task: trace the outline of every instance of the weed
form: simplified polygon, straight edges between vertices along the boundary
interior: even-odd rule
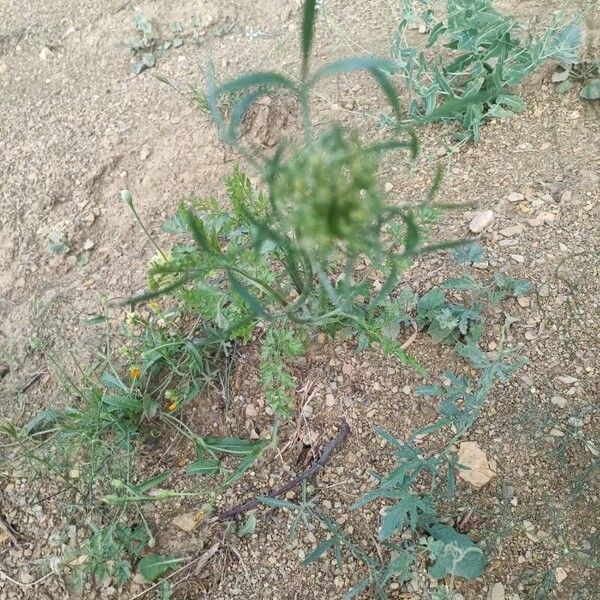
[[[580,97],[590,101],[600,99],[600,60],[586,62],[579,62],[563,63],[559,67],[552,75],[552,82],[557,84],[556,91],[560,93],[564,93],[572,89],[576,83],[580,85]]]
[[[101,529],[92,526],[92,534],[78,552],[76,557],[69,560],[72,570],[72,578],[77,588],[81,591],[87,578],[93,576],[100,584],[112,577],[121,585],[131,577],[133,566],[131,561],[139,557],[150,541],[148,533],[145,526],[139,525],[133,529],[122,524],[117,523]]]
[[[136,11],[133,17],[134,27],[137,35],[128,41],[127,45],[134,57],[134,61],[131,66],[132,72],[137,75],[147,69],[153,68],[156,64],[158,57],[166,56],[171,49],[175,49],[181,47],[184,43],[182,23],[177,22],[173,22],[170,27],[172,35],[170,39],[162,40],[158,35],[150,20],[145,17],[143,13]]]
[[[423,9],[422,17],[424,30],[429,32],[427,47],[437,49],[442,41],[449,52],[438,52],[433,60],[428,61],[424,52],[408,45],[406,31],[415,20],[415,4],[413,0],[403,0],[404,16],[397,29],[392,55],[396,62],[395,72],[401,74],[412,98],[408,108],[409,118],[416,124],[435,121],[456,121],[464,131],[456,138],[478,141],[482,124],[491,119],[508,117],[524,108],[522,98],[508,91],[547,60],[571,63],[577,61],[577,51],[581,43],[581,31],[576,20],[566,25],[557,16],[546,33],[536,38],[527,35],[524,40],[514,19],[501,13],[494,8],[491,0],[448,0],[446,14],[438,20],[428,1],[419,1]],[[468,98],[473,101],[466,107],[456,102]]]
[[[286,371],[286,360],[304,354],[304,340],[292,328],[278,327],[271,327],[267,331],[261,351],[261,362],[260,367],[261,381],[264,388],[267,401],[272,410],[277,414],[284,415],[292,415],[293,401],[288,392],[296,387],[296,379]]]
[[[412,433],[406,441],[400,441],[383,429],[376,427],[375,431],[393,448],[397,465],[386,475],[371,473],[378,486],[355,503],[352,508],[357,510],[374,501],[392,501],[384,510],[379,531],[379,542],[386,555],[368,553],[332,519],[316,507],[317,498],[308,499],[305,485],[300,504],[272,498],[262,498],[261,502],[270,507],[288,509],[296,512],[291,531],[293,537],[299,524],[310,527],[314,521],[329,530],[329,536],[306,557],[304,563],[309,564],[328,552],[332,551],[339,566],[343,562],[343,552],[347,552],[366,568],[367,573],[344,598],[354,598],[371,586],[379,598],[386,598],[386,588],[393,579],[402,583],[410,580],[420,559],[429,562],[429,574],[436,579],[451,577],[475,578],[480,576],[487,563],[483,550],[466,535],[455,530],[439,513],[436,505],[440,497],[455,494],[457,468],[456,445],[473,427],[496,380],[505,381],[524,364],[525,360],[509,350],[500,350],[491,358],[477,347],[470,322],[479,322],[481,307],[469,308],[459,305],[448,305],[442,290],[435,288],[420,298],[407,288],[402,292],[394,305],[390,302],[383,306],[379,327],[395,327],[416,320],[421,327],[427,327],[435,341],[452,339],[459,355],[469,361],[480,373],[477,381],[449,372],[444,374],[447,385],[428,385],[417,388],[416,394],[440,397],[438,420]],[[504,298],[527,290],[526,282],[502,277],[486,288],[471,278],[469,288],[482,295],[502,294]],[[453,433],[443,445],[427,455],[420,446],[426,437],[444,432]],[[410,538],[400,534],[407,530],[412,532]]]
[[[416,366],[397,342],[369,324],[369,318],[383,306],[413,255],[449,246],[453,243],[423,245],[423,230],[431,217],[426,210],[387,204],[376,174],[383,153],[398,149],[407,150],[415,157],[418,142],[409,131],[399,140],[395,133],[385,141],[365,144],[357,135],[334,124],[314,137],[310,109],[311,90],[323,77],[364,69],[372,75],[396,114],[400,112],[399,100],[386,72],[393,66],[389,60],[373,57],[354,57],[327,65],[312,73],[309,68],[315,13],[314,2],[306,2],[301,43],[302,64],[299,84],[276,72],[253,72],[217,87],[209,68],[206,99],[223,140],[236,148],[259,171],[267,190],[265,194],[256,191],[247,176],[236,168],[226,182],[231,210],[224,209],[210,199],[193,199],[181,205],[175,217],[163,228],[171,233],[192,235],[194,244],[176,244],[167,255],[160,250],[149,271],[149,292],[131,301],[136,304],[166,294],[177,295],[186,309],[199,314],[205,347],[236,339],[249,340],[258,322],[269,323],[268,330],[281,324],[284,329],[266,333],[263,365],[269,356],[274,359],[261,371],[270,404],[277,413],[290,415],[287,391],[293,383],[278,357],[287,351],[274,348],[289,325],[332,332],[347,328],[359,335],[361,348],[374,340],[404,361]],[[283,89],[297,98],[303,112],[304,140],[299,144],[281,141],[273,155],[265,156],[257,149],[244,146],[238,138],[238,129],[250,105],[275,89]],[[222,98],[235,98],[229,111],[223,115]],[[125,191],[123,196],[137,217],[130,194]],[[436,178],[430,199],[440,183]]]

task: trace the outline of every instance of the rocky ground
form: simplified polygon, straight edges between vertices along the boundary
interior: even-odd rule
[[[140,75],[133,75],[126,41],[134,36],[132,3],[59,0],[35,3],[5,2],[0,8],[0,170],[0,367],[1,417],[21,424],[44,408],[69,404],[47,359],[31,347],[42,337],[57,356],[71,351],[76,362],[87,363],[101,341],[99,332],[82,324],[105,299],[123,299],[144,286],[145,267],[154,252],[119,199],[120,189],[131,189],[141,215],[154,233],[184,196],[214,194],[223,199],[222,179],[237,157],[219,143],[210,120],[189,100],[188,86],[201,86],[206,58],[211,57],[223,78],[257,66],[296,69],[297,2],[213,3],[205,7],[189,0],[147,2],[135,6],[151,20],[162,39],[172,39],[171,22],[181,22],[183,43]],[[484,451],[494,476],[481,488],[462,480],[448,514],[459,516],[474,511],[469,535],[484,542],[491,562],[482,579],[450,582],[457,599],[596,598],[600,593],[599,559],[598,462],[600,448],[599,383],[600,167],[598,106],[580,101],[576,90],[560,96],[550,82],[551,64],[532,76],[521,91],[528,108],[515,118],[487,125],[481,143],[443,153],[440,128],[423,129],[424,156],[434,156],[448,167],[441,193],[444,202],[472,204],[467,211],[446,213],[436,231],[445,238],[474,237],[487,249],[487,260],[475,266],[476,277],[488,282],[497,270],[532,281],[534,293],[489,310],[485,344],[493,352],[503,337],[530,361],[510,382],[497,385],[470,439]],[[221,498],[223,509],[287,481],[301,469],[295,440],[308,438],[320,446],[334,436],[343,417],[352,434],[312,486],[320,495],[323,508],[374,552],[379,504],[354,513],[348,506],[373,485],[368,471],[391,467],[391,453],[371,427],[382,424],[399,439],[436,418],[435,400],[413,395],[424,378],[374,349],[356,355],[351,341],[312,339],[306,357],[298,364],[300,420],[281,433],[288,451],[262,463]],[[325,535],[317,528],[290,538],[291,515],[260,509],[255,534],[241,540],[215,524],[184,531],[176,518],[199,511],[197,499],[152,506],[148,517],[161,551],[190,556],[220,544],[209,561],[176,577],[175,598],[339,598],[355,583],[359,566],[350,558],[340,570],[329,557],[306,568],[299,563]],[[0,516],[19,534],[18,545],[0,528],[0,598],[66,598],[72,591],[62,574],[51,571],[52,561],[82,543],[89,534],[89,522],[66,484],[44,478],[43,471],[14,460],[14,447],[3,445],[0,472]],[[354,52],[387,53],[398,18],[397,7],[385,1],[352,5],[328,0],[318,28],[317,62]],[[244,347],[232,384],[234,403],[227,415],[197,407],[186,417],[206,433],[246,434],[269,423],[256,377],[257,347]],[[382,105],[357,79],[345,78],[320,91],[318,118],[333,117],[379,135],[372,119]],[[386,165],[384,175],[389,193],[399,199],[424,195],[435,165],[426,161],[410,174],[401,162]],[[419,260],[405,279],[421,293],[457,272],[446,254]],[[446,369],[466,369],[451,350],[419,337],[410,348],[438,382]],[[248,128],[256,140],[268,147],[279,129],[295,125],[277,103],[258,112]],[[138,576],[120,592],[113,582],[85,585],[84,598],[139,597],[144,587]],[[406,585],[391,584],[390,598],[430,598],[436,585],[424,572]],[[505,2],[502,9],[543,23],[561,2]],[[588,53],[597,39],[598,10],[586,22]],[[164,455],[177,460],[178,439],[172,439]],[[182,95],[155,79],[157,73],[169,79]],[[51,244],[69,247],[63,255],[50,251]]]

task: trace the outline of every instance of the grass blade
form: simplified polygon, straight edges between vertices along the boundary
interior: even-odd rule
[[[302,33],[301,47],[302,51],[302,58],[301,77],[303,81],[305,81],[308,73],[309,59],[313,41],[316,10],[316,0],[305,0],[303,12]]]

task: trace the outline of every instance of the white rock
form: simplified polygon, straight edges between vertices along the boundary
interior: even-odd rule
[[[389,193],[393,188],[393,184],[389,182],[387,182],[384,187],[384,191],[387,193]]]
[[[495,583],[489,588],[488,595],[488,600],[505,600],[505,592],[504,587],[502,583]]]
[[[555,571],[555,578],[557,583],[560,583],[566,579],[568,575],[567,571],[563,568],[562,567],[558,567]]]
[[[555,396],[551,399],[551,403],[559,407],[560,408],[566,408],[567,404],[567,399],[560,396]]]
[[[562,437],[564,436],[564,432],[556,428],[552,428],[550,432],[550,436],[555,437]]]
[[[474,233],[481,233],[490,226],[494,219],[494,214],[492,210],[487,210],[476,213],[472,219],[469,225],[469,229]]]
[[[39,54],[39,58],[44,61],[46,61],[50,59],[53,55],[52,51],[47,47],[43,47]]]
[[[518,202],[524,200],[524,195],[520,193],[516,192],[512,192],[508,194],[507,198],[509,202]]]
[[[555,219],[555,214],[548,212],[542,212],[532,219],[528,219],[528,224],[533,227],[539,227],[547,223],[552,223]]]
[[[199,519],[196,518],[196,513],[185,513],[180,515],[179,515],[172,519],[172,523],[177,527],[182,530],[186,532],[190,532],[194,530],[199,524]]]
[[[507,227],[500,230],[499,232],[502,236],[507,237],[511,237],[520,235],[523,231],[523,227],[520,223],[516,225]]]
[[[570,376],[558,376],[557,379],[562,383],[566,385],[571,385],[577,383],[578,379],[576,377]]]
[[[490,468],[486,454],[479,446],[477,442],[467,442],[460,443],[458,455],[458,462],[463,468],[459,468],[458,474],[464,480],[476,487],[481,487],[490,481],[495,475],[494,471]]]

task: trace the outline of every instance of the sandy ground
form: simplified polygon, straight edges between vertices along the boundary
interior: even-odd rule
[[[168,40],[170,22],[182,22],[184,43],[140,76],[131,74],[131,54],[125,42],[134,36],[131,3],[58,0],[51,2],[3,2],[0,11],[0,364],[11,369],[0,381],[0,416],[23,422],[45,406],[66,404],[46,362],[30,345],[42,336],[57,353],[69,349],[84,362],[100,340],[82,321],[97,311],[102,298],[121,299],[144,287],[145,265],[154,253],[119,199],[119,189],[130,188],[144,220],[154,233],[182,197],[192,194],[224,196],[222,181],[237,157],[219,143],[211,122],[185,97],[190,86],[201,86],[204,63],[211,56],[222,78],[259,66],[295,70],[298,5],[293,1],[243,3],[147,2],[137,6]],[[598,331],[600,257],[600,118],[597,106],[582,103],[575,92],[558,96],[549,82],[550,65],[531,77],[523,92],[528,108],[518,117],[486,127],[481,144],[465,147],[450,158],[441,197],[447,202],[467,202],[494,211],[494,223],[480,238],[488,253],[488,265],[479,275],[486,281],[498,269],[534,282],[529,307],[512,302],[489,314],[486,344],[498,339],[507,314],[517,318],[507,340],[530,359],[529,365],[507,385],[498,386],[472,436],[495,462],[497,476],[481,491],[462,485],[451,511],[475,510],[482,517],[470,534],[486,541],[491,564],[483,578],[469,583],[453,582],[464,598],[485,598],[495,582],[504,584],[507,598],[543,598],[545,581],[553,580],[546,593],[555,598],[596,598],[600,593],[598,572],[573,556],[578,549],[599,560],[598,470],[581,479],[595,459],[588,442],[600,447]],[[313,393],[310,427],[328,439],[344,416],[353,431],[347,444],[316,483],[323,499],[341,522],[374,536],[378,506],[357,515],[348,510],[360,491],[370,490],[369,468],[390,465],[389,452],[372,433],[372,424],[384,424],[398,437],[433,419],[435,405],[411,395],[420,377],[373,350],[357,356],[348,342],[315,340],[305,361],[302,383]],[[262,513],[256,533],[243,541],[226,537],[221,554],[207,567],[176,586],[175,598],[339,598],[357,579],[351,559],[341,571],[328,559],[306,569],[299,564],[319,532],[289,540],[288,516]],[[3,466],[2,514],[20,531],[36,541],[23,548],[0,548],[1,567],[24,583],[48,570],[36,559],[46,558],[86,536],[85,524],[69,521],[69,498],[50,498],[42,483],[31,488],[25,473]],[[350,6],[330,1],[319,25],[316,62],[354,52],[387,53],[398,16],[396,4],[380,1]],[[362,90],[362,81],[346,78],[322,90],[318,114],[375,129],[365,114],[376,114],[381,100]],[[172,517],[194,506],[187,502],[150,510],[150,520],[162,529],[159,543],[167,549],[189,550],[223,537],[216,529],[183,535],[170,525]],[[292,455],[263,465],[222,499],[224,508],[266,486],[286,481],[298,467]],[[0,580],[0,598],[67,598],[60,576],[54,576],[29,589]],[[406,279],[422,292],[452,274],[446,256],[420,261]],[[409,177],[401,164],[390,164],[386,176],[399,196],[422,193],[431,174],[432,164]],[[235,382],[239,404],[218,426],[245,431],[245,406],[257,393],[251,374]],[[437,375],[457,362],[454,355],[422,339],[413,351]],[[502,2],[503,8],[524,17],[547,18],[560,2]],[[472,212],[446,215],[439,228],[445,237],[466,236]],[[266,144],[283,121],[269,111],[250,124],[255,137]],[[85,597],[132,597],[143,588],[135,581],[121,593],[110,584],[86,587]],[[427,598],[432,583],[425,577],[391,592],[391,598]],[[424,147],[436,156],[440,131],[424,130]],[[58,234],[71,249],[63,257],[52,254],[48,245]],[[598,11],[587,22],[587,41],[597,40]],[[155,79],[159,73],[185,93],[180,95]],[[244,355],[250,374],[256,351],[249,347]],[[43,374],[22,394],[21,390],[38,371]],[[67,527],[76,527],[75,540],[65,540]],[[522,224],[522,231],[508,235],[504,228]],[[580,480],[587,484],[578,496],[572,488]],[[509,202],[509,193],[523,194],[521,201]],[[338,401],[331,407],[326,398],[332,393]]]

